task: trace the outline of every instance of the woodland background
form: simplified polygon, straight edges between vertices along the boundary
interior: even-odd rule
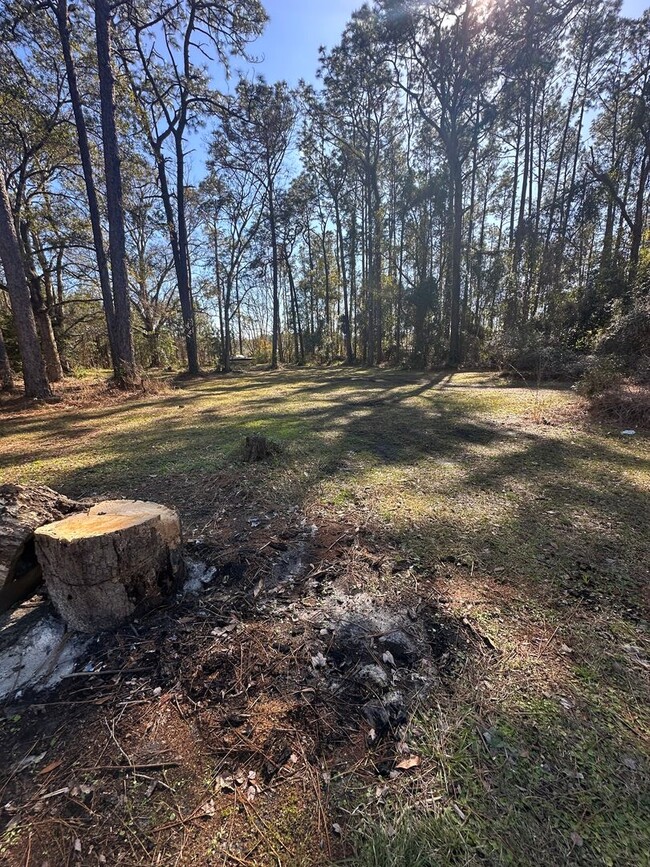
[[[267,17],[259,0],[172,0],[82,3],[17,1],[4,3],[0,23],[0,233],[4,275],[0,291],[0,363],[5,389],[22,367],[27,395],[47,397],[53,383],[74,369],[111,366],[118,381],[129,384],[146,368],[229,369],[234,355],[272,364],[344,361],[422,367],[444,364],[489,365],[545,376],[586,377],[586,391],[599,390],[631,375],[637,383],[647,377],[649,348],[650,14],[628,20],[611,0],[483,0],[461,4],[382,0],[353,14],[336,47],[320,51],[317,86],[267,82],[262,76],[227,77],[238,58],[252,58]]]

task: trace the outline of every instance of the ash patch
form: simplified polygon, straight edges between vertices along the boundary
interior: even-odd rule
[[[320,638],[312,646],[312,674],[323,690],[330,693],[342,719],[349,717],[351,710],[371,726],[371,739],[389,735],[400,736],[399,728],[408,721],[418,702],[444,688],[443,678],[446,672],[446,662],[461,641],[451,625],[443,623],[435,610],[428,608],[417,611],[410,609],[398,610],[378,602],[366,593],[348,595],[338,594],[323,599],[323,619],[315,624]]]
[[[46,603],[42,603],[29,610],[15,612],[3,629],[0,645],[0,702],[10,697],[20,698],[24,690],[42,691],[52,689],[71,673],[84,658],[90,642],[88,637],[67,632],[64,622],[54,614]]]
[[[201,592],[205,587],[210,585],[214,580],[217,574],[217,567],[209,565],[202,561],[185,557],[186,571],[186,578],[182,590],[183,594],[187,593],[194,594]]]
[[[305,575],[309,568],[308,560],[312,550],[314,537],[317,529],[316,525],[309,525],[303,520],[301,527],[295,534],[290,545],[287,541],[277,540],[271,540],[269,544],[276,554],[270,573],[264,580],[264,590],[269,593],[281,595],[285,593],[289,593],[294,589],[295,583],[300,581]]]

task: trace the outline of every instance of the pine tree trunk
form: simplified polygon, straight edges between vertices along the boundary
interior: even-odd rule
[[[31,236],[34,244],[37,260],[42,273],[42,283],[44,290],[45,303],[51,324],[54,346],[57,358],[61,368],[62,374],[70,375],[71,369],[65,355],[65,344],[63,324],[63,255],[65,247],[60,247],[57,252],[55,271],[56,275],[56,290],[53,284],[50,267],[39,239],[33,232]]]
[[[354,361],[351,334],[350,310],[347,273],[342,223],[339,208],[338,200],[334,198],[335,212],[335,217],[340,256],[341,279],[344,307],[345,328],[344,337],[346,353],[346,363],[351,365]]]
[[[73,371],[70,363],[67,357],[66,348],[64,305],[63,276],[63,255],[64,249],[63,247],[57,252],[56,273],[56,294],[53,299],[53,306],[54,314],[52,318],[55,337],[62,366],[66,375],[71,375]]]
[[[111,361],[115,377],[119,379],[120,368],[119,356],[114,337],[114,323],[115,313],[107,259],[104,244],[98,199],[94,180],[88,135],[70,43],[67,0],[57,0],[56,15],[57,25],[66,71],[66,76],[75,123],[79,151],[89,209],[89,213],[103,305],[106,319]]]
[[[243,340],[241,318],[241,310],[239,290],[239,277],[236,273],[235,280],[235,292],[237,316],[238,341],[239,347],[239,354],[243,356]]]
[[[184,126],[180,125],[174,137],[176,154],[176,188],[178,227],[179,270],[177,274],[178,282],[178,289],[184,329],[188,363],[188,372],[193,375],[198,375],[200,371],[198,356],[197,333],[194,306],[190,278],[190,272],[188,250],[188,239],[185,210],[185,191],[184,168],[183,137]]]
[[[460,312],[461,279],[462,239],[463,209],[462,180],[462,168],[458,160],[455,158],[450,161],[452,172],[453,206],[453,219],[451,251],[451,278],[449,363],[454,366],[461,362],[461,345]]]
[[[231,372],[232,343],[231,328],[231,317],[230,313],[232,289],[232,278],[229,273],[226,279],[226,290],[224,295],[223,304],[223,368],[224,372]]]
[[[127,386],[136,382],[136,370],[131,330],[126,259],[122,185],[120,160],[115,120],[114,79],[112,68],[111,32],[111,8],[108,0],[95,0],[95,21],[100,92],[101,119],[106,188],[106,196],[109,233],[109,247],[111,266],[115,317],[114,324],[114,339],[119,361],[118,381]]]
[[[269,216],[271,237],[272,253],[273,308],[272,345],[272,352],[271,369],[277,369],[278,365],[280,320],[279,311],[278,266],[278,256],[273,189],[273,181],[268,160],[267,162],[268,198],[269,204]]]
[[[650,177],[650,142],[639,165],[638,180],[638,185],[635,203],[633,222],[631,229],[631,239],[628,276],[629,286],[628,295],[630,296],[635,288],[644,228],[644,216],[647,206],[647,188]],[[628,297],[625,301],[630,302],[632,297]]]
[[[218,305],[219,329],[221,353],[222,355],[222,369],[229,358],[227,360],[224,353],[226,343],[225,334],[224,309],[221,284],[221,272],[219,258],[217,214],[215,210],[215,215],[213,227],[214,247],[214,263],[216,292]]]
[[[288,275],[292,312],[296,358],[298,363],[304,364],[305,359],[303,338],[297,294],[290,260],[285,244],[284,251],[285,261]]]
[[[34,261],[34,256],[30,237],[29,228],[26,222],[21,220],[20,231],[23,247],[23,256],[26,273],[29,281],[33,311],[45,361],[47,376],[50,383],[59,381],[63,379],[63,370],[56,343],[52,323],[42,290],[42,278],[37,274]]]

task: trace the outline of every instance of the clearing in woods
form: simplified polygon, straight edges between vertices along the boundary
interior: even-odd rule
[[[650,863],[648,649],[648,439],[588,424],[570,388],[534,389],[483,373],[423,374],[379,370],[339,369],[249,373],[191,380],[152,396],[92,398],[93,389],[68,384],[61,404],[36,408],[5,405],[0,414],[1,481],[42,482],[70,496],[142,497],[178,507],[191,552],[195,591],[90,644],[81,671],[47,695],[27,695],[1,709],[1,861],[10,865],[115,864],[315,865],[341,861],[361,865],[641,865]],[[265,463],[242,463],[241,448],[245,435],[264,434],[283,447]]]

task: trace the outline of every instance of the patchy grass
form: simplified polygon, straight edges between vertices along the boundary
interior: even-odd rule
[[[76,398],[68,385],[59,405],[7,406],[0,420],[2,481],[43,482],[73,497],[98,494],[147,497],[179,506],[190,538],[220,537],[233,547],[258,544],[244,532],[262,515],[279,522],[296,513],[318,526],[352,527],[411,564],[407,571],[359,582],[377,595],[392,586],[456,619],[477,639],[455,660],[454,684],[422,701],[403,738],[422,760],[419,769],[389,774],[352,763],[326,786],[327,804],[349,863],[370,867],[434,865],[650,865],[649,742],[648,544],[650,463],[647,438],[587,424],[570,389],[533,389],[480,373],[422,375],[380,370],[340,369],[250,373],[185,381],[159,395],[123,396],[101,391],[101,401],[92,398],[87,379]],[[313,779],[308,791],[269,801],[270,848],[248,841],[241,864],[324,864],[327,855],[295,832],[297,828],[322,830],[322,809],[313,803]],[[237,830],[230,812],[215,817],[209,833],[186,852],[203,863],[224,863],[223,840]],[[261,432],[284,446],[282,457],[265,466],[242,466],[237,456],[244,436]],[[12,826],[0,840],[0,854],[23,865],[30,831]],[[261,821],[247,807],[250,823]]]

